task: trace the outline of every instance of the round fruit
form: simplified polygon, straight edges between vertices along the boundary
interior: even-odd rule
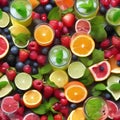
[[[33,9],[37,7],[40,3],[38,0],[29,0],[30,4],[31,4]]]
[[[67,120],[85,120],[85,116],[84,112],[83,107],[79,107],[77,108],[71,112],[68,118],[70,118]]]
[[[75,31],[79,33],[85,33],[89,34],[91,30],[91,25],[89,21],[85,19],[78,19],[75,24]]]
[[[23,96],[23,101],[26,107],[29,108],[34,108],[38,107],[41,103],[42,99],[42,96],[40,92],[36,90],[32,89],[34,90],[30,90],[26,92],[25,93]]]
[[[81,83],[79,84],[72,84],[67,87],[65,87],[65,96],[69,102],[75,103],[79,103],[86,99],[88,93],[86,87]]]
[[[25,115],[23,119],[24,120],[40,120],[39,116],[33,113],[29,113]]]
[[[9,45],[8,41],[4,36],[0,35],[0,59],[1,59],[7,55],[9,49]]]
[[[83,57],[89,56],[93,51],[95,47],[95,42],[94,41],[89,35],[85,34],[74,34],[72,37],[72,39],[70,45],[71,50],[76,56]]]
[[[0,89],[0,98],[1,98],[9,94],[13,89],[9,82],[9,81],[6,75],[3,75],[0,79],[1,83],[3,81],[7,81],[8,83],[6,86]]]
[[[68,67],[68,73],[71,78],[76,79],[77,79],[83,76],[85,72],[86,68],[83,63],[82,63],[78,61],[74,62],[72,62]]]
[[[110,65],[108,61],[103,61],[101,62],[100,62],[89,67],[89,69],[94,78],[95,81],[102,81],[108,78],[110,74],[111,70],[111,69]]]
[[[62,70],[57,70],[53,72],[52,72],[49,78],[50,80],[50,81],[54,82],[57,87],[62,88],[68,83],[68,76],[66,72]]]
[[[15,78],[15,84],[18,89],[23,90],[29,90],[27,89],[31,88],[32,84],[32,78],[28,73],[22,72],[20,73],[18,73]]]
[[[113,119],[115,114],[117,113],[118,109],[118,108],[117,104],[110,100],[105,100],[107,101],[108,111],[108,117],[111,119]]]
[[[15,113],[19,107],[19,102],[14,99],[13,96],[8,96],[4,98],[3,97],[1,104],[1,108],[4,113],[9,114]]]
[[[0,27],[3,28],[7,26],[9,24],[10,20],[9,16],[6,12],[2,12],[2,18],[0,20]]]

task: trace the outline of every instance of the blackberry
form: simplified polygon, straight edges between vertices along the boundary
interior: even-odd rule
[[[100,6],[99,12],[104,15],[106,14],[107,10],[101,3]]]

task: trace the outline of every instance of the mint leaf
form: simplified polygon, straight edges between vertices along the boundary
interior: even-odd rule
[[[113,21],[116,22],[118,20],[120,20],[120,10],[116,11],[113,15]]]
[[[100,62],[104,60],[104,51],[96,49],[95,48],[92,54],[92,59],[94,63],[94,64]]]
[[[69,8],[60,12],[62,12],[62,14],[72,13],[74,9],[73,8],[72,6],[71,8]]]
[[[48,115],[48,120],[54,120],[53,115],[54,114],[50,113]]]
[[[92,92],[93,97],[94,96],[98,96],[102,94],[102,92],[100,91],[96,91]]]
[[[103,83],[99,83],[95,85],[94,88],[95,90],[99,90],[102,91],[106,90],[106,87]]]
[[[44,77],[39,73],[37,74],[32,75],[33,78],[38,79],[42,79]]]
[[[0,84],[0,89],[4,88],[8,83],[7,81],[1,81]]]
[[[50,97],[49,104],[52,108],[52,104],[53,106],[56,102],[60,101],[54,97],[52,97],[51,99]]]
[[[19,5],[15,3],[11,6],[14,8],[15,8],[18,13],[24,18],[28,17],[27,16],[27,11],[25,6],[24,3],[20,2],[22,3],[19,3]]]
[[[46,81],[47,84],[53,87],[56,87],[57,89],[57,87],[54,82],[53,82],[48,79]]]
[[[56,55],[56,61],[59,65],[63,60],[63,50],[59,50]]]
[[[42,75],[50,73],[52,70],[52,68],[50,64],[47,64],[41,68],[40,71],[40,72]]]
[[[48,16],[48,20],[54,20],[52,19],[57,20],[61,20],[61,9],[60,11],[59,7],[55,7],[49,12]]]
[[[110,88],[112,91],[120,91],[120,84],[119,83],[115,83],[111,85]]]
[[[2,19],[2,17],[3,13],[1,9],[0,10],[0,19]]]

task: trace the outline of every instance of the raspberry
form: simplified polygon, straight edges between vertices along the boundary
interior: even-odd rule
[[[101,42],[100,46],[102,49],[106,49],[106,48],[110,47],[110,40],[109,39],[105,39],[105,40]]]
[[[24,107],[19,107],[17,110],[17,112],[19,115],[23,115],[24,113]]]
[[[118,53],[115,57],[116,60],[120,60],[120,53]]]
[[[20,94],[16,93],[13,97],[16,101],[20,102],[21,98],[20,99]]]
[[[51,27],[55,30],[58,28],[58,21],[56,20],[50,20],[49,23]]]
[[[70,36],[62,36],[61,39],[61,44],[66,47],[69,48],[70,47],[70,43],[71,39]]]

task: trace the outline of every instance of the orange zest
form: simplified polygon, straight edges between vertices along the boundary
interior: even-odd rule
[[[73,103],[79,103],[85,100],[87,96],[88,93],[86,87],[81,84],[83,83],[79,84],[73,84],[72,86],[72,84],[66,87],[65,88],[65,95],[68,101],[72,102]]]
[[[54,32],[50,26],[46,24],[42,24],[37,27],[36,28],[34,34],[35,39],[38,43],[39,45],[43,46],[47,46],[51,44],[54,38]]]
[[[92,37],[86,34],[79,34],[77,35],[71,40],[70,47],[72,52],[76,55],[80,57],[85,57],[90,55],[93,51],[95,47],[95,43],[93,39],[91,38]]]
[[[26,107],[29,108],[34,108],[38,107],[41,103],[42,99],[42,96],[40,92],[36,90],[30,90],[26,92],[25,93],[23,96],[23,101]]]

